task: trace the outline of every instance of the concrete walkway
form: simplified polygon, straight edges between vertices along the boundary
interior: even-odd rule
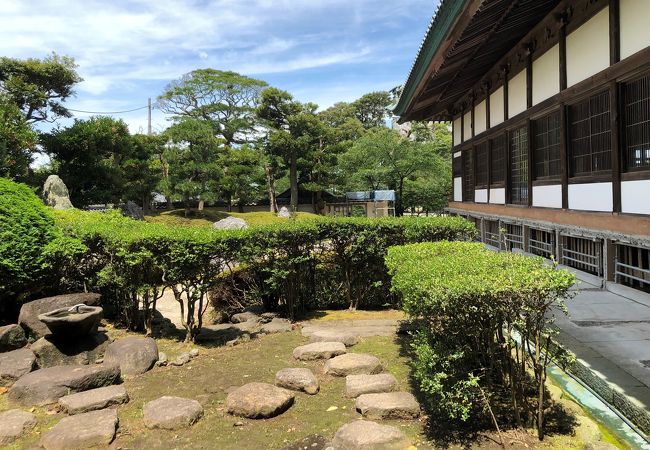
[[[583,273],[574,271],[580,280],[577,286],[577,295],[568,302],[569,317],[557,313],[556,324],[561,331],[559,340],[576,355],[580,362],[606,381],[613,390],[623,395],[634,404],[650,412],[650,295],[619,285],[608,285],[606,289],[601,288],[602,280]]]

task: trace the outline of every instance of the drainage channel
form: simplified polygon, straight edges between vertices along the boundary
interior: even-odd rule
[[[612,407],[605,402],[602,398],[579,379],[565,372],[553,363],[547,369],[547,373],[550,379],[564,391],[573,397],[578,404],[620,441],[634,449],[650,450],[650,443],[641,431],[639,430]]]

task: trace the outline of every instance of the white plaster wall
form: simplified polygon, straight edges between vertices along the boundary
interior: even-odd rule
[[[475,124],[475,130],[474,128],[475,136],[483,132],[487,129],[486,101],[485,100],[475,106],[475,112],[474,116]]]
[[[610,56],[609,47],[609,7],[606,7],[577,29],[568,35],[566,40],[567,76],[567,85],[571,86],[605,69],[609,66],[609,60]]]
[[[488,190],[486,189],[479,189],[475,190],[475,202],[478,203],[487,203],[488,201]]]
[[[493,188],[491,189],[490,190],[490,195],[489,199],[491,204],[505,204],[505,188]]]
[[[546,99],[560,92],[559,69],[559,45],[555,45],[541,56],[533,61],[533,105],[537,104]]]
[[[454,178],[454,193],[453,197],[455,202],[461,202],[462,200],[462,177],[458,177]]]
[[[568,205],[569,209],[579,210],[611,212],[613,209],[613,203],[612,182],[603,182],[605,183],[571,184],[568,187]]]
[[[467,112],[463,117],[464,127],[463,132],[464,130],[463,138],[464,141],[468,140],[472,138],[471,121],[471,112]]]
[[[493,127],[503,122],[504,120],[504,90],[502,86],[496,90],[490,95],[490,127]]]
[[[547,186],[533,186],[533,196],[532,198],[533,206],[537,207],[558,208],[562,207],[562,185],[549,185]]]
[[[621,184],[621,210],[625,213],[646,214],[650,215],[650,180],[640,180],[636,181],[623,181]]]
[[[527,109],[526,92],[526,70],[523,70],[508,81],[508,118],[511,118]]]
[[[461,129],[461,123],[462,117],[459,117],[453,120],[453,144],[454,146],[458,145],[462,142]]]
[[[457,151],[459,152],[455,152],[453,155],[454,158],[458,158],[462,156],[462,151]]]
[[[622,59],[627,57],[649,46],[650,46],[650,31],[648,28],[650,16],[650,1],[646,0],[620,0],[620,50]]]

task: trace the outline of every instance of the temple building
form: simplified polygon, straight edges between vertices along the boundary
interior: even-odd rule
[[[470,218],[478,225],[482,242],[501,249],[522,251],[556,259],[560,263],[633,288],[650,291],[650,0],[442,0],[420,49],[395,111],[402,123],[415,120],[451,121],[453,125],[453,194],[447,212]]]

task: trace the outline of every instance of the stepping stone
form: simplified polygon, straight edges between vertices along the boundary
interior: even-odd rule
[[[341,377],[349,375],[362,374],[375,374],[382,371],[382,367],[379,359],[374,356],[366,354],[348,353],[333,358],[327,361],[325,365],[325,373],[333,376],[337,376]]]
[[[306,368],[285,368],[276,373],[276,385],[283,388],[299,391],[303,391],[311,395],[318,393],[319,389],[319,383],[312,371]]]
[[[130,400],[123,385],[114,385],[90,390],[65,396],[59,399],[59,404],[69,415],[73,415],[106,408],[110,406],[126,403]]]
[[[418,417],[420,413],[420,407],[416,399],[412,394],[405,392],[390,392],[388,393],[380,393],[364,394],[358,397],[355,404],[356,408],[365,418],[374,419],[413,419]]]
[[[60,366],[38,370],[27,374],[20,378],[10,389],[8,393],[8,398],[13,401],[26,406],[40,406],[57,402],[59,398],[74,393],[111,385],[119,379],[120,373],[119,367],[108,365],[93,365],[91,366]]]
[[[406,450],[411,444],[407,437],[398,428],[364,420],[358,420],[345,425],[338,429],[332,442],[334,448],[342,450]]]
[[[16,324],[9,325],[0,327],[0,352],[5,352],[18,349],[24,347],[27,343],[26,337],[23,328]]]
[[[199,402],[195,400],[170,396],[164,396],[160,398],[149,402],[144,405],[144,422],[146,427],[151,428],[160,428],[170,430],[189,427],[195,423],[203,416],[204,412],[203,408]]]
[[[234,314],[231,318],[231,322],[236,324],[238,323],[242,323],[250,321],[254,321],[257,322],[261,320],[261,317],[253,312],[249,311],[245,311],[243,312]]]
[[[158,348],[155,340],[147,337],[127,337],[116,341],[110,344],[107,348],[104,357],[104,363],[117,365],[121,368],[122,375],[130,376],[145,373],[153,367],[158,359]]]
[[[36,358],[33,352],[28,349],[19,349],[0,354],[0,386],[7,387],[12,385],[21,377],[26,374],[31,372],[36,366]]]
[[[310,334],[310,342],[342,342],[348,347],[352,346],[358,343],[358,339],[357,335],[348,331],[340,330],[317,330]]]
[[[105,447],[113,441],[118,425],[118,418],[116,409],[104,409],[106,410],[93,411],[64,418],[41,437],[40,445],[47,450],[61,450],[84,449],[90,447]]]
[[[282,318],[274,318],[269,322],[262,325],[260,331],[263,333],[270,334],[284,332],[290,332],[293,328],[292,324],[289,320]]]
[[[37,422],[35,415],[31,413],[16,409],[0,413],[0,445],[8,445],[23,435],[34,427]]]
[[[397,385],[397,380],[392,374],[386,373],[381,374],[367,375],[363,374],[359,375],[348,375],[346,378],[346,396],[350,398],[355,398],[363,394],[376,393],[382,393],[394,391]]]
[[[329,359],[335,356],[341,355],[347,352],[345,345],[341,342],[316,342],[295,348],[293,352],[293,358],[304,361],[322,359]]]
[[[253,382],[240,387],[234,390],[228,394],[226,402],[228,412],[234,415],[254,419],[270,418],[278,415],[286,411],[293,404],[295,396],[291,391],[265,383]]]

